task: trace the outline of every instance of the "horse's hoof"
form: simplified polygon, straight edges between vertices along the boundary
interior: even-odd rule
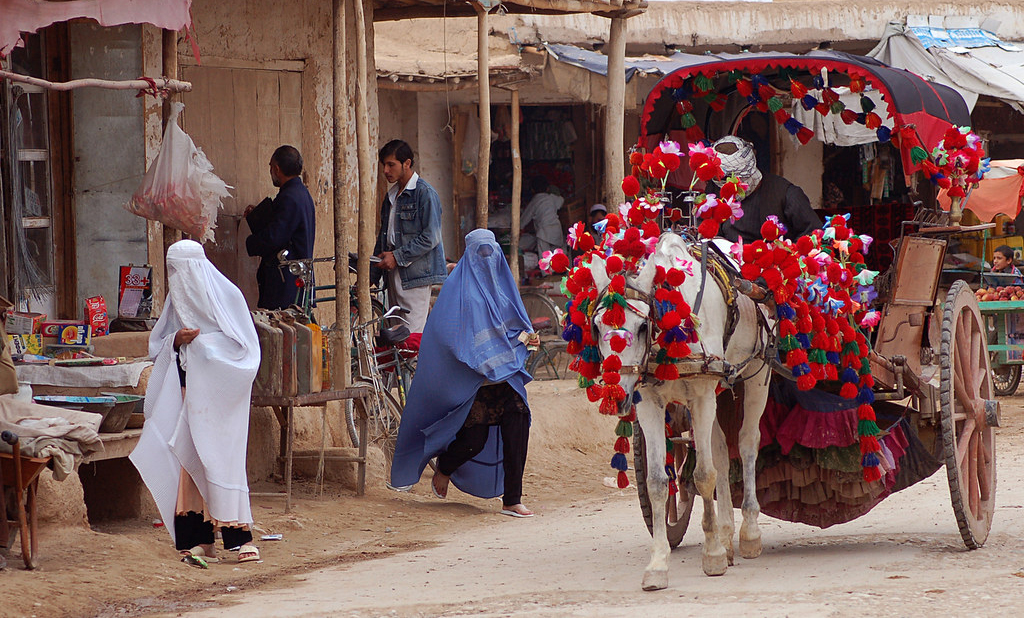
[[[662,570],[660,571],[646,571],[642,581],[642,589],[645,591],[651,591],[665,589],[668,585],[668,570]]]
[[[727,545],[726,554],[728,566],[734,566],[734,547],[731,543]]]
[[[740,555],[746,559],[753,559],[759,557],[762,551],[761,537],[758,538],[746,540],[741,538],[739,544]]]
[[[709,576],[719,576],[725,574],[728,566],[728,559],[724,551],[720,555],[714,555],[704,554],[702,557],[702,567],[705,574]]]

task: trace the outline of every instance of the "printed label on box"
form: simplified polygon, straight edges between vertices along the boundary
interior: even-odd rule
[[[41,355],[43,348],[41,335],[23,334],[16,334],[7,336],[12,355],[17,356],[28,354]]]
[[[65,322],[44,322],[40,328],[40,334],[45,338],[48,345],[76,347],[87,347],[91,342],[91,330],[88,325],[80,322]]]
[[[118,317],[133,318],[149,318],[152,310],[152,293],[151,282],[152,268],[148,266],[138,266],[131,265],[120,267],[118,302]]]

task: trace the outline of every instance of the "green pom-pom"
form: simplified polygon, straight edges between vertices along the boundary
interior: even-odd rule
[[[696,124],[696,120],[694,116],[691,112],[687,112],[680,117],[681,126],[685,129],[693,126]]]
[[[865,114],[870,112],[874,110],[876,106],[873,100],[866,96],[862,96],[860,99],[860,103],[862,110]]]
[[[735,69],[730,71],[727,75],[727,79],[730,84],[734,84],[742,79],[743,79],[743,74],[739,69]]]
[[[783,103],[780,97],[774,96],[768,99],[767,105],[770,111],[774,113],[784,107]]]
[[[845,111],[846,107],[844,103],[840,101],[833,102],[830,107],[831,114],[840,114]]]
[[[871,373],[870,361],[868,357],[861,358],[861,367],[858,375],[870,375]]]
[[[711,79],[707,76],[703,74],[698,74],[694,79],[694,86],[697,91],[705,92],[713,89],[714,85]]]
[[[914,164],[919,164],[924,161],[928,158],[928,154],[921,146],[916,146],[912,148],[910,153],[911,159]]]
[[[616,427],[615,432],[618,437],[623,437],[628,438],[632,437],[633,433],[632,423],[630,422],[620,420]]]
[[[858,423],[858,436],[876,436],[880,434],[880,430],[875,421],[865,420],[860,420]]]
[[[842,351],[842,355],[850,354],[859,355],[859,346],[855,341],[851,341],[844,345]]]

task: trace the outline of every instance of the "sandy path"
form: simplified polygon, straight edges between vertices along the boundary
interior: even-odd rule
[[[672,553],[669,590],[644,594],[638,586],[648,555],[648,536],[638,512],[635,490],[612,491],[604,498],[591,498],[545,510],[530,520],[514,520],[495,514],[480,514],[493,521],[464,532],[453,526],[438,546],[351,565],[320,569],[278,582],[280,587],[209,597],[214,606],[190,615],[199,616],[499,616],[680,616],[689,611],[713,611],[726,616],[847,615],[1020,615],[1024,610],[1024,471],[1021,454],[1023,416],[1018,405],[1004,407],[1004,429],[1000,430],[997,509],[992,533],[984,549],[969,552],[963,549],[950,506],[944,470],[887,500],[864,518],[825,530],[762,518],[765,551],[757,561],[739,559],[723,578],[707,578],[700,572],[698,506],[682,545]]]

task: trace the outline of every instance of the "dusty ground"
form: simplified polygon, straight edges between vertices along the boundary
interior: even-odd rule
[[[71,529],[45,531],[41,570],[31,573],[12,568],[3,573],[4,615],[164,615],[247,616],[539,616],[677,616],[688,611],[713,611],[721,615],[1020,615],[1024,602],[1024,398],[1003,399],[1003,427],[998,432],[998,490],[995,523],[987,545],[979,551],[965,552],[953,519],[944,471],[889,499],[862,519],[825,530],[761,518],[766,551],[756,562],[739,559],[723,578],[706,578],[700,571],[699,505],[681,547],[671,554],[669,590],[641,593],[639,583],[649,546],[632,488],[622,491],[605,487],[612,422],[597,414],[570,382],[543,382],[530,385],[534,422],[524,501],[539,513],[533,520],[515,520],[496,514],[497,501],[481,501],[452,492],[445,503],[432,498],[424,481],[409,496],[383,490],[377,473],[363,499],[342,491],[322,499],[302,498],[291,517],[282,515],[280,501],[256,503],[257,523],[263,530],[285,534],[282,543],[263,542],[263,564],[219,564],[204,572],[178,563],[164,530],[154,530],[148,520],[92,531]]]
[[[30,572],[22,569],[18,545],[0,576],[4,596],[0,616],[123,616],[203,606],[210,594],[228,590],[246,590],[319,567],[364,561],[401,552],[431,547],[453,530],[492,525],[508,518],[499,516],[500,500],[483,501],[453,490],[445,504],[431,496],[428,482],[422,482],[408,495],[384,489],[383,458],[377,458],[368,467],[367,495],[357,498],[352,491],[328,484],[321,499],[312,482],[297,483],[292,513],[286,516],[280,499],[255,498],[252,504],[257,527],[265,533],[283,533],[284,541],[260,543],[263,562],[239,565],[231,559],[202,570],[180,563],[165,529],[154,529],[151,518],[85,527],[45,527],[40,534],[39,569]],[[533,382],[529,387],[534,419],[523,501],[539,513],[553,512],[573,500],[619,492],[603,486],[614,437],[612,420],[598,415],[572,381]],[[566,479],[573,479],[574,490],[566,492]],[[279,487],[259,488],[276,492]]]

